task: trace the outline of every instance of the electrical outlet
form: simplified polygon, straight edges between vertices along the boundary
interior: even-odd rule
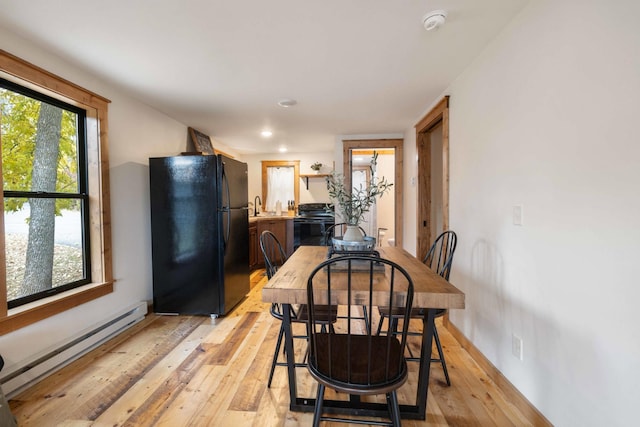
[[[517,358],[522,361],[523,359],[523,340],[519,337],[514,334],[512,336],[512,354]]]

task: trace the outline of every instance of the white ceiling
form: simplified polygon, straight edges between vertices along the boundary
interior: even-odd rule
[[[145,103],[243,153],[275,152],[283,145],[293,152],[331,150],[337,135],[401,133],[412,127],[458,75],[523,7],[528,0],[145,0],[88,1],[84,0],[0,0],[0,26],[40,45],[70,62],[119,86]],[[436,8],[448,11],[447,23],[437,31],[426,32],[422,24],[422,16]],[[294,98],[299,105],[287,109],[276,106],[282,98]],[[269,140],[262,139],[259,132],[265,128],[271,129],[274,134]],[[1,46],[10,53],[12,46]]]

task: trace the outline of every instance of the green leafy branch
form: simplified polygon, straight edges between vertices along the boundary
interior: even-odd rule
[[[371,178],[369,183],[366,187],[361,184],[356,188],[348,189],[346,185],[345,175],[334,172],[327,178],[328,182],[328,191],[329,195],[334,202],[342,218],[350,225],[358,225],[363,221],[365,215],[376,202],[376,199],[382,196],[394,185],[382,177],[378,182],[375,173],[375,168],[377,164],[378,153],[374,152],[369,168],[371,174]]]

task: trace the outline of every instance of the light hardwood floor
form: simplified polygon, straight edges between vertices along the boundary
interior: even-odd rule
[[[246,300],[227,316],[213,320],[208,317],[148,315],[145,320],[12,399],[10,405],[21,426],[234,426],[309,426],[312,421],[312,414],[288,411],[289,400],[286,369],[277,366],[271,389],[266,388],[269,368],[280,323],[269,315],[268,304],[262,303],[260,291],[266,281],[261,270],[252,274],[252,289]],[[432,365],[428,401],[427,421],[403,420],[403,426],[523,426],[532,425],[458,343],[444,327],[439,329],[453,386],[446,387],[441,367]],[[315,394],[315,384],[303,368],[299,368],[299,393]],[[411,378],[398,393],[400,401],[409,401],[415,394],[416,380]],[[300,358],[304,350],[302,342],[296,350]],[[409,366],[415,371],[415,362]]]

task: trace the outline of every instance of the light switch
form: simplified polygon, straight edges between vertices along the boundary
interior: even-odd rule
[[[513,224],[516,225],[523,225],[523,205],[514,205],[513,208]]]

